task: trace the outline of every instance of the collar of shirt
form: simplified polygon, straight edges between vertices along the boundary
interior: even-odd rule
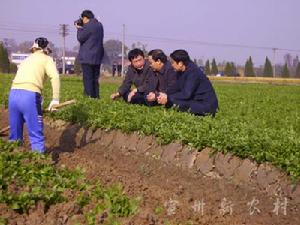
[[[167,67],[165,63],[162,68],[160,69],[162,70],[157,71],[157,73],[155,74],[164,75],[167,69],[166,67]]]
[[[190,71],[195,69],[196,68],[198,67],[191,61],[189,62],[188,63],[186,67],[185,71],[184,71],[180,73],[189,73]]]
[[[133,67],[132,68],[134,72],[135,73],[139,74],[139,75],[144,73],[148,73],[147,72],[150,67],[149,63],[146,61],[145,62],[145,63],[142,69],[140,70],[138,70]]]
[[[173,69],[170,63],[170,62],[167,61],[163,66],[161,70],[156,72],[161,75],[162,75],[166,74],[169,69],[170,69],[174,70]]]

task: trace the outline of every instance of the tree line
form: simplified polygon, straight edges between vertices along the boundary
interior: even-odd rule
[[[0,42],[0,73],[15,73],[17,69],[17,66],[9,61],[9,57],[7,49],[4,47],[3,43]]]
[[[254,77],[258,76],[269,77],[279,77],[288,78],[292,77],[296,78],[300,78],[300,62],[298,62],[295,68],[289,67],[287,62],[283,65],[276,65],[275,70],[276,75],[274,72],[274,68],[269,58],[266,57],[264,66],[259,68],[255,68],[251,56],[246,60],[244,67],[239,67],[233,62],[226,62],[225,65],[217,65],[216,61],[214,58],[211,63],[208,59],[205,63],[204,68],[205,73],[209,75],[217,75],[219,74],[223,76],[237,76]],[[291,70],[295,71],[292,75]],[[239,74],[242,70],[243,74]]]
[[[210,63],[209,59],[206,61],[203,69],[207,75],[237,76],[256,77],[254,76],[273,77],[274,75],[274,68],[269,58],[267,56],[263,68],[255,68],[251,56],[246,61],[244,67],[238,66],[233,62],[228,62],[218,65],[214,57]],[[0,42],[0,73],[15,73],[17,69],[15,65],[9,61],[9,55],[13,52],[20,52],[24,53],[29,52],[30,47],[32,46],[32,42],[26,41],[18,44],[12,39],[4,39],[4,41]],[[110,72],[111,69],[111,65],[115,63],[120,63],[121,57],[122,41],[110,39],[104,43],[105,55],[103,61],[103,67]],[[291,77],[300,78],[300,63],[297,56],[295,65],[290,65],[291,57],[288,53],[285,57],[286,64],[282,65],[276,65],[275,69],[276,71],[275,77],[282,77],[286,78]],[[125,46],[125,55],[128,50],[137,47],[141,49],[147,54],[146,45],[139,42],[132,44],[131,48]],[[54,58],[58,58],[59,52],[60,50],[53,43],[49,43],[51,49],[52,49]],[[79,48],[80,47],[76,46],[71,50],[66,51],[66,55],[71,56],[76,56]],[[76,60],[75,65],[75,73],[80,74],[80,65]],[[197,65],[202,64],[202,60],[195,60],[194,61]]]

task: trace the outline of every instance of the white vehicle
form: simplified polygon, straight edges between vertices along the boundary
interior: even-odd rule
[[[30,55],[28,52],[28,54],[26,53],[12,53],[11,56],[11,62],[17,65],[18,68],[20,64],[20,63]]]
[[[65,74],[74,74],[74,70],[75,62],[76,57],[70,57],[72,56],[67,57],[66,55],[65,60]],[[63,57],[62,57],[57,61],[57,65],[59,73],[62,74],[63,72]]]

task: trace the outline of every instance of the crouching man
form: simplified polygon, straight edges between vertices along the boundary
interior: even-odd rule
[[[167,57],[164,52],[160,49],[155,49],[150,51],[148,55],[149,59],[150,66],[153,71],[153,73],[148,79],[148,89],[149,93],[147,93],[146,98],[146,104],[149,106],[154,106],[158,104],[157,101],[157,97],[162,93],[164,93],[168,95],[175,93],[177,89],[177,75],[167,58]]]
[[[204,116],[205,115],[212,115],[214,116],[217,111],[218,107],[218,102],[216,94],[213,87],[211,83],[207,77],[200,68],[191,61],[188,53],[184,50],[176,50],[170,54],[172,66],[177,73],[178,78],[177,83],[178,91],[170,95],[161,93],[158,98],[158,103],[166,106],[167,107],[175,106],[181,111],[187,111],[192,113],[192,114]]]
[[[125,78],[121,86],[119,87],[118,92],[112,94],[110,99],[114,100],[121,97],[127,102],[133,104],[145,104],[145,94],[148,89],[148,78],[152,72],[148,62],[145,59],[144,54],[142,50],[136,48],[132,50],[128,53],[128,58],[131,63],[125,76]],[[132,90],[132,85],[134,87]]]

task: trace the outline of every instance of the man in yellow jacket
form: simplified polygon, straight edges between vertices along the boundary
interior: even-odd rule
[[[41,37],[36,39],[31,49],[32,54],[25,59],[20,65],[12,85],[9,95],[9,116],[10,132],[9,141],[23,141],[23,125],[26,123],[32,150],[42,153],[45,151],[45,142],[43,130],[42,101],[41,91],[42,91],[44,82],[46,77],[49,77],[51,81],[53,93],[53,97],[48,109],[51,111],[54,105],[59,104],[60,86],[60,80],[55,63],[52,58],[48,54],[52,51],[47,47],[49,42],[46,38]]]

